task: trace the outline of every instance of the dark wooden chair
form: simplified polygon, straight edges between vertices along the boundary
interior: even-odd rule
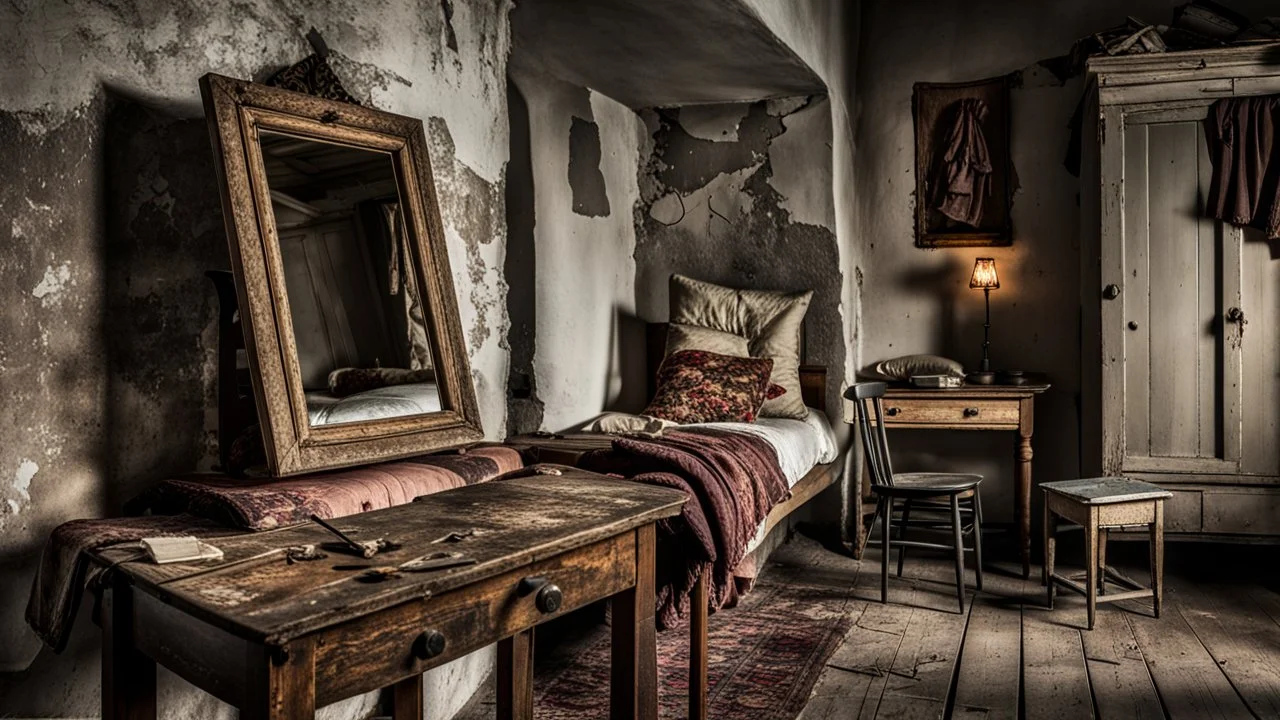
[[[876,519],[881,520],[883,557],[881,576],[881,601],[886,603],[890,547],[899,547],[897,574],[901,577],[907,547],[954,551],[957,592],[961,614],[965,610],[964,552],[973,551],[976,571],[976,587],[981,591],[983,582],[981,536],[982,511],[978,488],[983,476],[971,474],[945,473],[893,473],[884,422],[883,399],[887,386],[881,382],[857,383],[845,392],[845,398],[854,402],[858,427],[861,435],[872,482],[872,491],[877,500]],[[904,539],[906,530],[912,527],[931,530],[949,530],[954,537],[951,545]],[[972,547],[966,548],[963,543],[965,535],[972,537]],[[901,518],[895,521],[898,501],[902,501]],[[891,538],[896,523],[898,530],[896,539]],[[913,508],[918,511],[917,518],[910,517]],[[962,500],[967,500],[969,507],[961,507]],[[920,511],[926,512],[928,516],[921,518]]]

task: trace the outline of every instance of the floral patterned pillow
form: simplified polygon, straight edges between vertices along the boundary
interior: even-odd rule
[[[711,422],[755,422],[765,400],[786,391],[769,383],[773,367],[773,359],[735,357],[697,350],[683,350],[670,355],[663,362],[657,374],[657,393],[642,414],[683,424]]]

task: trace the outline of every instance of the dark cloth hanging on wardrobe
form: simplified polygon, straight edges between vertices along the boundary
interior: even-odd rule
[[[1212,105],[1205,126],[1209,154],[1214,169],[1205,211],[1208,216],[1237,225],[1253,227],[1264,231],[1269,239],[1280,239],[1280,145],[1276,141],[1277,130],[1280,126],[1280,96],[1222,98]]]
[[[987,104],[982,99],[968,98],[955,103],[938,161],[935,165],[931,184],[934,189],[932,208],[953,220],[978,228],[982,219],[984,201],[990,195],[992,166],[982,125],[988,111]]]

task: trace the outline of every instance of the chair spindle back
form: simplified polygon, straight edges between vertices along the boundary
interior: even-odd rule
[[[893,474],[884,420],[883,404],[882,400],[888,385],[882,382],[866,382],[855,384],[847,394],[853,396],[858,424],[873,485],[893,486]]]

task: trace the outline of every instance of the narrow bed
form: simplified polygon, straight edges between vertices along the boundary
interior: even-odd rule
[[[598,472],[617,474],[645,482],[683,488],[700,501],[685,507],[702,505],[689,523],[714,525],[727,510],[717,506],[717,491],[729,496],[727,506],[751,505],[754,513],[745,533],[723,529],[718,550],[729,554],[735,576],[740,562],[764,544],[771,531],[814,497],[842,479],[844,464],[833,429],[825,412],[826,368],[802,365],[800,390],[807,410],[803,419],[763,417],[753,422],[724,422],[677,424],[648,417],[611,413],[598,417],[575,432],[560,434],[541,433],[508,439],[508,443],[521,449],[527,462],[573,465]],[[685,583],[670,577],[681,570],[668,567],[666,573],[676,593],[685,592],[675,615],[688,618],[691,643],[689,717],[694,720],[706,717],[707,670],[706,637],[709,610],[723,606],[726,597],[735,597],[733,589],[725,587],[724,563],[716,564],[714,558]],[[703,529],[668,538],[671,545],[684,544],[665,555],[659,550],[660,576],[663,564],[694,563],[706,550]],[[649,332],[649,377],[655,377],[662,358],[667,325],[651,324]],[[752,445],[767,448],[769,467],[736,462],[725,454],[751,454]],[[712,470],[712,476],[737,473],[746,476],[705,489],[695,465]],[[658,617],[661,625],[672,626],[671,598],[663,595],[660,579]],[[699,448],[698,433],[705,433],[707,448]],[[780,485],[765,492],[759,487]]]

